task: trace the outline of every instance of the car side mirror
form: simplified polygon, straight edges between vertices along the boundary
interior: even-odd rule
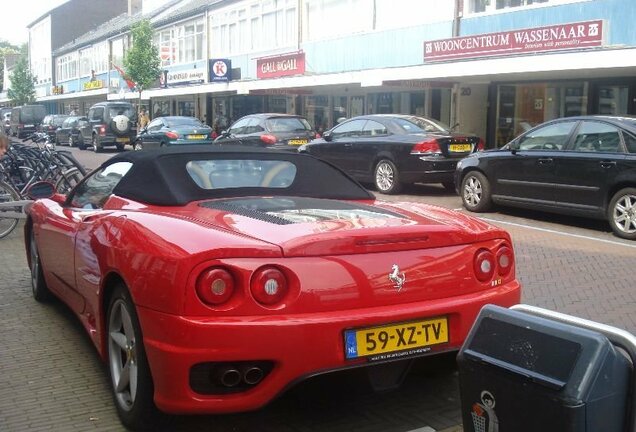
[[[332,141],[333,137],[332,132],[330,131],[325,131],[322,135],[322,137],[324,140],[329,142]]]
[[[45,181],[39,181],[32,184],[27,190],[26,194],[29,198],[34,200],[36,199],[49,198],[53,197],[56,191],[55,187],[52,183]]]

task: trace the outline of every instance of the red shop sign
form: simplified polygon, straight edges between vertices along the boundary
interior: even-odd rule
[[[305,73],[305,52],[298,52],[274,57],[266,57],[257,59],[257,78],[262,79],[296,75],[301,75]]]
[[[524,53],[578,49],[602,46],[603,42],[603,20],[596,20],[533,28],[445,39],[424,42],[424,61],[441,61],[468,58],[509,55]]]

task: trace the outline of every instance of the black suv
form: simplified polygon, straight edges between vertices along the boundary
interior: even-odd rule
[[[106,146],[115,146],[119,151],[123,150],[126,144],[132,144],[137,132],[136,128],[137,116],[134,108],[131,103],[122,101],[108,101],[95,104],[89,109],[88,116],[89,121],[92,127],[92,144],[95,152],[100,152]]]

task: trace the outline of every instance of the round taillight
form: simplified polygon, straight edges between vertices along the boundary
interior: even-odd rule
[[[277,138],[273,135],[269,134],[264,134],[260,136],[261,141],[262,141],[267,145],[272,145],[276,143],[277,142]]]
[[[198,278],[196,284],[196,290],[197,294],[202,301],[209,305],[219,305],[227,301],[233,294],[235,286],[234,279],[230,273],[227,270],[219,268],[212,268],[204,271]]]
[[[492,279],[495,271],[496,263],[494,255],[490,251],[486,250],[481,250],[476,253],[474,261],[474,268],[475,274],[478,280],[482,282],[485,282]]]
[[[502,246],[497,252],[496,257],[498,267],[498,271],[501,276],[505,276],[510,273],[514,261],[512,249],[506,246]]]
[[[287,293],[288,289],[288,282],[283,272],[278,269],[272,267],[268,267],[257,271],[252,278],[251,284],[250,286],[251,292],[256,301],[265,305],[272,305],[281,301]]]

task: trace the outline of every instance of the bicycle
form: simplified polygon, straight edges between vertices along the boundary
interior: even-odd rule
[[[22,141],[30,140],[37,145],[34,147],[12,142],[8,152],[0,161],[0,238],[6,237],[15,229],[20,219],[25,217],[24,212],[24,206],[32,201],[28,199],[27,193],[32,184],[39,181],[47,181],[53,184],[57,192],[66,194],[78,183],[82,180],[86,173],[85,168],[68,152],[56,151],[47,134],[43,133],[36,133]]]

